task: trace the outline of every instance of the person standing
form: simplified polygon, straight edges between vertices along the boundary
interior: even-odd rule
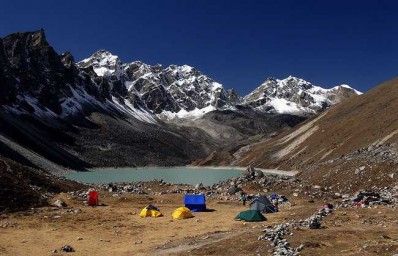
[[[242,198],[242,202],[244,206],[246,205],[247,197],[245,193],[242,193],[241,198]]]

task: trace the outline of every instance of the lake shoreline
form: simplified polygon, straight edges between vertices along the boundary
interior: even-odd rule
[[[132,167],[104,167],[92,168],[88,169],[89,172],[94,170],[95,171],[107,171],[107,169],[118,169],[122,171],[125,170],[130,170],[132,169],[136,170],[140,170],[167,169],[187,169],[198,170],[202,169],[215,170],[238,170],[243,171],[247,169],[247,167],[237,166],[199,166],[187,165],[185,166],[154,166]],[[294,176],[300,172],[296,171],[288,171],[276,169],[267,169],[259,168],[255,167],[256,170],[258,170],[262,171],[265,175],[269,174],[270,175],[276,175],[287,176],[291,177]],[[79,172],[81,171],[71,170],[71,172]]]
[[[175,168],[166,167],[154,168],[156,167],[136,168],[121,167],[115,168],[110,167],[106,168],[98,168],[83,172],[72,172],[64,175],[65,178],[85,183],[116,183],[136,181],[148,181],[160,179],[173,184],[189,184],[194,185],[200,183],[207,185],[211,185],[228,179],[237,176],[242,176],[244,173],[245,167],[220,166],[180,166]],[[257,171],[262,171],[266,175],[292,177],[297,173],[271,169],[262,169],[256,168]]]

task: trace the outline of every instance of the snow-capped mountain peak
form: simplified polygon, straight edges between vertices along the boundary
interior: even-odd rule
[[[98,76],[109,76],[113,75],[120,76],[121,72],[120,73],[122,63],[118,56],[114,55],[111,53],[105,50],[99,50],[89,57],[77,63],[78,66],[84,68],[90,66],[92,66],[94,71],[97,75]]]
[[[357,90],[346,84],[341,84],[341,85],[333,87],[332,89],[335,90],[339,90],[337,89],[344,88],[350,90],[352,90],[358,95],[364,94],[363,93]]]
[[[315,85],[303,79],[292,76],[282,79],[269,78],[251,93],[242,99],[244,104],[255,108],[260,111],[272,113],[307,114],[313,114],[323,110],[333,105],[354,94],[358,95],[362,93],[346,85],[337,86],[330,89],[326,89]]]

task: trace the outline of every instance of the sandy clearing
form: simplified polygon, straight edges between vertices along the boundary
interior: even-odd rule
[[[136,195],[116,198],[104,195],[100,197],[110,206],[93,208],[83,206],[78,202],[67,200],[66,195],[62,196],[72,208],[78,207],[84,211],[80,214],[61,214],[65,210],[49,209],[34,216],[11,217],[6,221],[17,223],[15,228],[0,229],[0,255],[26,255],[28,247],[30,255],[50,255],[52,251],[66,244],[72,245],[76,250],[76,255],[150,255],[163,246],[171,241],[180,240],[188,236],[197,236],[206,234],[210,232],[225,232],[242,228],[242,223],[233,220],[238,212],[247,208],[242,206],[239,202],[225,202],[218,205],[218,201],[208,200],[208,208],[215,210],[208,212],[194,213],[194,218],[183,220],[172,220],[171,215],[172,211],[182,204],[182,195],[168,195],[154,196]],[[160,218],[142,218],[138,216],[140,210],[148,204],[153,204],[159,207],[165,216]],[[77,237],[84,238],[78,241]]]
[[[303,219],[313,214],[323,202],[317,199],[313,204],[302,198],[293,197],[289,191],[280,191],[291,199],[293,206],[281,206],[281,212],[266,215],[268,221],[257,223],[247,223],[233,220],[237,213],[248,208],[236,201],[208,199],[208,207],[214,211],[193,214],[195,218],[178,221],[171,219],[171,212],[182,203],[182,194],[150,195],[123,195],[116,198],[107,192],[100,192],[101,201],[109,206],[92,208],[83,206],[81,201],[63,194],[59,196],[67,202],[70,210],[80,208],[83,212],[79,214],[61,214],[66,209],[48,208],[38,209],[36,214],[16,214],[2,215],[0,219],[0,255],[72,255],[71,254],[50,253],[66,244],[73,246],[76,251],[73,255],[258,255],[268,255],[269,245],[268,241],[258,241],[257,238],[265,227],[295,219]],[[361,255],[378,255],[387,249],[392,253],[398,253],[398,225],[394,209],[381,206],[371,209],[340,209],[324,219],[325,228],[317,230],[301,229],[292,231],[293,235],[286,237],[293,247],[305,243],[304,255],[358,255],[365,244],[371,244]],[[165,216],[161,218],[141,218],[137,215],[141,209],[149,204],[153,204],[159,207]],[[249,193],[255,193],[257,190],[244,189]],[[7,222],[12,225],[3,227]],[[391,238],[381,238],[382,235]],[[79,236],[83,240],[76,240]]]

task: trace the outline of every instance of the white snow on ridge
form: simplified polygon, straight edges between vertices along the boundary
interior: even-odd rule
[[[335,89],[339,89],[341,87],[348,89],[349,89],[353,90],[356,94],[360,95],[364,94],[363,93],[353,88],[346,84],[341,84],[343,85],[333,87],[331,90]]]
[[[101,67],[97,68],[93,68],[94,72],[99,76],[108,76],[112,75],[115,71],[116,70],[112,70],[105,67]]]
[[[168,111],[164,111],[157,115],[160,119],[164,120],[169,121],[176,119],[197,119],[210,112],[215,110],[217,109],[213,106],[208,106],[201,109],[195,108],[194,110],[190,111],[183,109],[176,113]]]
[[[263,105],[255,108],[260,111],[264,108],[272,106],[276,112],[282,114],[299,114],[306,113],[310,112],[312,113],[316,112],[308,108],[303,107],[295,103],[282,98],[275,98]]]
[[[214,91],[223,89],[223,88],[222,84],[215,82],[213,82],[212,85],[212,90]]]
[[[194,67],[192,67],[188,65],[184,65],[180,67],[180,71],[187,73],[191,72],[193,68]]]
[[[108,104],[110,104],[120,111],[130,115],[139,120],[143,122],[149,123],[153,123],[154,124],[158,122],[156,120],[152,114],[144,110],[135,108],[134,107],[128,100],[124,100],[125,105],[119,103],[118,99],[114,97],[112,97],[112,101],[108,100]]]

